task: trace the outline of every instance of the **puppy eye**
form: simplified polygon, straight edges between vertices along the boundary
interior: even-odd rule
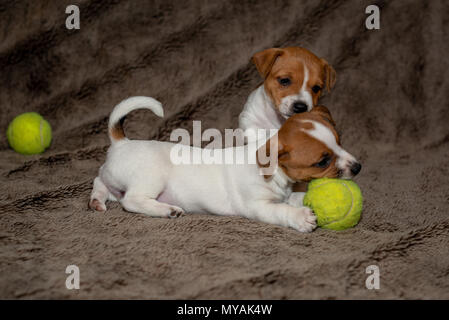
[[[322,88],[320,86],[316,85],[312,87],[312,91],[315,93],[318,93]]]
[[[290,85],[291,84],[291,80],[288,78],[278,78],[278,81],[280,85],[285,87]]]
[[[317,163],[316,163],[313,165],[314,167],[323,168],[323,169],[328,167],[329,166],[331,162],[331,158],[329,157],[324,157]]]

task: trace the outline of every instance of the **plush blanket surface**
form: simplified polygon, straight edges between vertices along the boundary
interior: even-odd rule
[[[231,0],[187,1],[161,0],[150,1],[80,0],[81,30],[67,30],[65,9],[72,1],[27,1],[11,0],[0,2],[0,284],[0,298],[204,298],[344,299],[349,298],[449,298],[449,78],[447,74],[449,67],[449,10],[446,0],[418,1],[298,0],[254,1]],[[126,212],[116,203],[110,203],[105,214],[86,209],[93,179],[104,160],[109,143],[106,132],[108,117],[114,105],[130,95],[154,96],[164,104],[165,116],[162,120],[147,111],[136,111],[129,116],[125,126],[126,134],[133,139],[168,140],[174,128],[192,129],[192,120],[202,120],[202,128],[236,128],[238,116],[250,92],[262,82],[250,60],[251,55],[265,48],[300,45],[305,47],[329,61],[337,71],[337,86],[321,102],[331,110],[341,133],[343,146],[361,160],[363,168],[357,179],[365,198],[362,221],[355,228],[340,232],[319,229],[310,234],[240,218],[194,214],[171,220],[152,218]],[[53,125],[53,144],[44,154],[23,157],[8,148],[5,133],[8,124],[18,113],[37,110]],[[365,9],[368,4],[377,4],[381,11],[381,30],[367,30]],[[81,290],[66,290],[66,266],[73,264],[80,268]],[[368,290],[365,285],[369,265],[378,265],[380,272],[380,290]]]

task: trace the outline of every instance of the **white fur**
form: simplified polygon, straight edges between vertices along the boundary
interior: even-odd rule
[[[239,127],[245,130],[250,129],[258,130],[256,129],[279,129],[286,118],[281,117],[277,111],[274,104],[267,94],[263,84],[251,93],[244,107],[244,109],[239,116]]]
[[[166,142],[121,139],[114,141],[108,151],[106,162],[100,169],[99,176],[95,179],[91,199],[98,211],[106,210],[105,200],[118,200],[127,211],[146,214],[157,217],[176,217],[185,212],[202,212],[223,215],[238,215],[268,223],[291,227],[302,232],[311,232],[316,227],[316,217],[309,208],[292,206],[286,203],[291,194],[292,182],[281,169],[277,169],[271,179],[267,180],[260,173],[257,164],[241,164],[237,165],[219,164],[174,165],[170,159],[170,151],[174,144]],[[138,108],[131,106],[134,101],[141,107],[153,110],[156,100],[143,97],[128,99],[116,106],[111,116],[110,128],[115,125],[114,118],[117,122],[129,111]],[[247,145],[242,147],[247,152],[251,148]],[[247,158],[257,156],[248,153]]]
[[[309,78],[309,71],[305,63],[304,66],[304,78],[302,86],[300,92],[298,96],[298,99],[306,104],[308,108],[307,111],[310,111],[313,107],[313,101],[311,93],[307,90],[307,85]]]

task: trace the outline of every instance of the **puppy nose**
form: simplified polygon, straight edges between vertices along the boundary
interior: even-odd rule
[[[361,170],[361,166],[362,167],[360,163],[356,162],[354,163],[353,163],[350,169],[353,175],[357,175]]]
[[[302,102],[295,102],[293,105],[293,112],[296,113],[302,113],[307,111],[307,105]]]

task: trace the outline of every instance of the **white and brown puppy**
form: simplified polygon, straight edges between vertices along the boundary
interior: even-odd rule
[[[158,217],[176,217],[185,212],[199,212],[223,215],[238,215],[278,225],[291,227],[299,231],[311,232],[316,227],[316,217],[310,209],[305,207],[295,207],[288,204],[292,185],[296,181],[322,177],[336,177],[351,178],[354,174],[355,158],[341,148],[338,137],[325,112],[310,112],[291,117],[271,139],[277,139],[277,158],[278,165],[270,177],[261,175],[258,163],[265,163],[259,159],[264,155],[276,154],[269,148],[260,147],[259,151],[249,152],[250,145],[236,147],[247,153],[247,164],[173,164],[170,157],[174,143],[154,141],[130,140],[125,137],[122,125],[124,117],[133,110],[141,108],[151,109],[158,116],[163,116],[163,109],[159,101],[146,97],[134,97],[123,101],[114,108],[109,120],[109,134],[111,142],[106,161],[99,171],[99,175],[95,180],[89,204],[94,210],[106,211],[106,200],[119,201],[127,211]],[[184,146],[193,151],[194,147]]]
[[[294,114],[311,111],[324,91],[331,91],[336,81],[336,73],[326,60],[319,58],[306,49],[298,47],[272,48],[257,53],[251,58],[265,82],[251,93],[239,118],[239,126],[243,129],[279,129],[284,121]]]

